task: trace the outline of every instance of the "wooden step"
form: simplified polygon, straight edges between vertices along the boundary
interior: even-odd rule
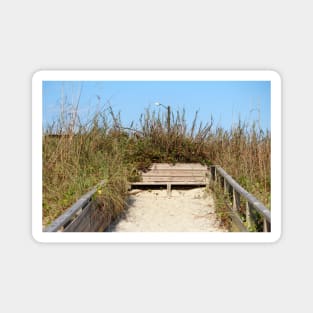
[[[175,165],[167,163],[153,163],[150,168],[150,170],[167,169],[178,169],[183,170],[181,169],[189,170],[200,169],[207,170],[207,167],[198,163],[176,163]]]
[[[205,181],[205,177],[201,176],[202,177],[183,176],[147,176],[142,178],[142,182],[153,182],[151,181],[160,182],[176,182],[174,181],[181,182],[201,182]]]
[[[162,170],[151,170],[147,172],[142,173],[142,176],[152,176],[150,175],[159,176],[167,176],[171,175],[178,176],[205,176],[207,172],[207,171],[202,169],[190,170],[191,169],[187,170],[171,169],[172,170],[166,169]]]

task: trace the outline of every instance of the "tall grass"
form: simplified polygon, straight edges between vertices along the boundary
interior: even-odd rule
[[[119,138],[113,135],[112,128],[107,120],[107,116],[98,112],[91,121],[84,124],[80,124],[76,116],[76,120],[63,121],[65,119],[60,119],[51,126],[45,129],[43,135],[43,224],[47,225],[74,202],[84,193],[102,180],[106,180],[108,187],[102,197],[107,199],[117,211],[112,213],[113,217],[118,214],[125,199],[125,191],[127,187],[125,175],[127,171],[119,152]]]
[[[212,135],[208,142],[209,156],[213,163],[220,165],[232,176],[236,179],[238,183],[262,201],[266,206],[270,207],[270,199],[271,181],[270,177],[271,143],[270,131],[264,132],[256,126],[254,122],[250,128],[247,123],[243,123],[239,120],[237,124],[228,131],[218,128]]]
[[[207,165],[214,164],[219,164],[245,188],[256,196],[268,206],[270,202],[270,133],[258,129],[255,124],[249,127],[247,123],[240,121],[229,130],[213,126],[213,118],[204,124],[197,122],[198,115],[197,111],[191,125],[187,125],[185,111],[172,112],[168,129],[168,120],[166,115],[156,111],[147,110],[140,116],[138,128],[124,127],[120,121],[119,114],[115,114],[110,106],[101,112],[97,112],[91,120],[83,125],[78,118],[78,114],[72,114],[68,120],[64,119],[63,113],[58,121],[44,130],[43,139],[43,225],[48,224],[59,215],[85,192],[104,178],[108,182],[98,197],[107,203],[106,209],[111,211],[110,215],[114,218],[124,210],[127,193],[127,181],[139,180],[138,170],[148,170],[151,163],[156,162],[200,162]]]
[[[168,129],[167,118],[159,113],[147,110],[140,118],[140,127],[139,132],[133,134],[130,140],[131,144],[125,150],[125,156],[127,160],[134,164],[136,168],[142,170],[147,169],[152,162],[168,162],[172,163],[181,162],[196,162],[209,163],[209,155],[205,143],[213,123],[201,125],[196,129],[196,124],[197,114],[195,117],[193,125],[189,130],[185,117],[185,111],[172,113],[171,120],[170,129]]]

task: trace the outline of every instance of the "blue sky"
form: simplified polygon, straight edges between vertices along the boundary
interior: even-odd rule
[[[154,103],[159,102],[166,106],[170,105],[173,111],[185,109],[187,122],[191,125],[195,111],[199,111],[199,121],[209,122],[212,113],[214,124],[229,129],[234,122],[238,121],[239,116],[243,120],[249,123],[258,120],[260,111],[261,128],[270,130],[270,82],[266,81],[87,81],[83,82],[73,81],[44,81],[43,86],[43,123],[44,127],[56,120],[59,114],[61,99],[66,97],[67,103],[76,103],[80,93],[78,112],[82,121],[87,120],[96,110],[110,103],[115,113],[120,111],[122,121],[126,127],[133,121],[137,124],[140,114],[147,108],[158,110],[165,110],[162,108],[156,107]]]

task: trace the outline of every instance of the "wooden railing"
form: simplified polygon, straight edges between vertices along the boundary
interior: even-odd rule
[[[94,232],[103,231],[110,223],[110,219],[101,211],[97,207],[93,197],[99,187],[103,185],[105,181],[102,181],[99,185],[95,187],[90,191],[85,194],[75,203],[60,216],[52,222],[49,226],[44,229],[44,232]]]
[[[208,174],[209,180],[209,185],[214,186],[220,186],[215,192],[222,192],[225,199],[225,203],[228,208],[228,213],[232,223],[232,229],[235,231],[258,231],[269,232],[271,229],[271,211],[262,203],[242,187],[218,165],[210,166]],[[103,231],[111,224],[111,216],[106,216],[104,208],[99,210],[94,199],[94,195],[97,191],[99,186],[104,186],[104,180],[98,185],[84,195],[60,216],[52,222],[49,226],[44,229],[44,232],[94,232]],[[260,219],[262,222],[260,231]]]
[[[228,199],[230,204],[228,207],[234,230],[239,231],[256,231],[256,224],[260,219],[263,220],[261,232],[269,232],[271,228],[271,213],[269,209],[265,207],[263,203],[262,203],[242,187],[224,170],[218,165],[210,166],[210,184],[212,183],[219,184],[223,191],[224,195]]]

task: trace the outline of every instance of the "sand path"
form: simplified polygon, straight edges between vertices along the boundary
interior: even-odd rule
[[[205,191],[205,188],[195,188],[187,190],[172,190],[171,197],[168,197],[166,190],[132,190],[133,194],[129,197],[128,208],[125,213],[116,223],[112,225],[108,231],[115,232],[162,232],[166,231],[171,232],[206,232],[227,231],[218,225],[220,224],[215,213],[214,204],[212,196]]]

